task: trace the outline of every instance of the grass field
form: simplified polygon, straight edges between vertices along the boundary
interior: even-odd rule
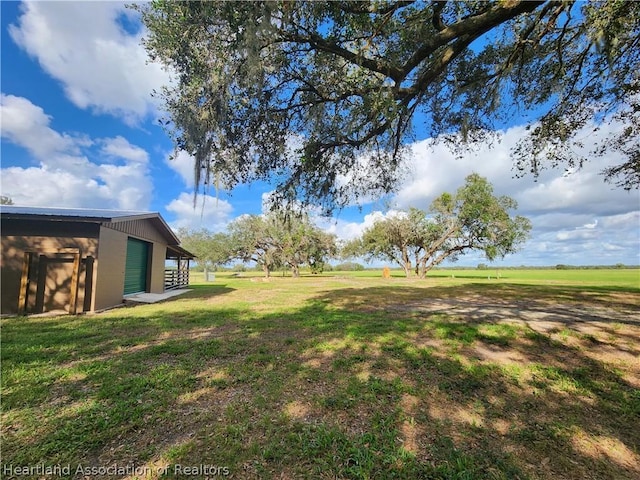
[[[443,285],[442,280],[457,279],[453,284],[467,283],[473,280],[481,281],[488,279],[494,280],[498,279],[509,283],[540,284],[572,286],[595,286],[636,289],[640,288],[640,270],[634,269],[569,269],[565,270],[545,269],[501,269],[491,268],[486,270],[470,269],[442,269],[430,271],[425,281],[437,281],[437,285]],[[326,278],[365,278],[380,279],[382,270],[364,270],[355,272],[326,272],[320,275]],[[214,274],[220,279],[262,277],[264,273],[255,271],[236,273],[226,272]],[[195,272],[191,274],[194,283],[204,283],[204,274]],[[399,270],[391,270],[391,277],[399,279],[406,279],[405,274]],[[273,272],[273,278],[279,278],[283,276],[282,272]],[[290,277],[290,273],[284,273],[285,278]]]
[[[218,274],[215,283],[205,283],[196,274],[192,291],[169,302],[116,309],[96,315],[2,319],[2,478],[61,478],[210,478],[227,474],[230,478],[485,479],[634,479],[640,477],[640,278],[639,270],[460,270],[435,272],[427,279],[381,278],[380,272],[333,273],[296,279],[274,276],[269,282],[250,274]],[[63,469],[49,475],[18,470],[37,466]]]

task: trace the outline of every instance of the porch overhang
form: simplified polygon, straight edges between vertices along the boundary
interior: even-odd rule
[[[196,258],[196,256],[190,252],[183,248],[178,245],[167,245],[166,260],[192,260]]]

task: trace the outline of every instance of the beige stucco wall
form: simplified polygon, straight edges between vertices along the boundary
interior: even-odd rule
[[[165,244],[159,243],[154,243],[151,247],[151,260],[150,264],[151,268],[151,272],[149,280],[149,289],[150,293],[164,293],[164,274],[166,254],[167,248]]]
[[[150,293],[164,293],[164,269],[166,254],[166,244],[158,241],[159,234],[150,224],[143,227],[136,229],[135,233],[144,234],[144,237],[113,229],[108,226],[101,226],[98,253],[98,272],[96,280],[99,287],[96,293],[95,309],[100,310],[122,303],[123,298],[127,240],[130,237],[150,242],[150,260],[148,274],[147,288]]]
[[[123,299],[125,267],[126,261],[127,234],[100,226],[96,273],[96,286],[94,300],[94,310],[101,310],[122,304]]]

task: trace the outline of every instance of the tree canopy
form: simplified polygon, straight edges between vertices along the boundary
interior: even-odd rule
[[[326,260],[336,253],[335,237],[322,231],[311,222],[307,215],[302,214],[294,215],[287,215],[282,211],[273,211],[266,215],[244,215],[236,219],[229,225],[228,230],[233,248],[232,256],[245,262],[252,261],[262,267],[267,278],[273,269],[282,266],[290,268],[294,277],[299,277],[299,270],[302,265],[309,265],[313,272],[321,271]]]
[[[626,189],[637,188],[640,182],[640,2],[608,0],[586,2],[497,0],[493,1],[332,1],[178,2],[159,0],[138,6],[149,33],[145,44],[152,58],[165,63],[177,73],[176,83],[162,91],[168,114],[166,123],[177,148],[194,155],[196,185],[211,182],[229,188],[239,183],[261,179],[277,181],[277,197],[283,200],[300,199],[328,207],[347,204],[360,195],[389,193],[396,187],[406,145],[413,137],[417,118],[423,119],[430,135],[454,146],[487,140],[507,124],[526,123],[530,129],[513,152],[516,173],[537,175],[546,166],[580,166],[585,159],[575,148],[581,142],[579,131],[602,128],[603,122],[618,126],[588,156],[614,151],[621,162],[603,172],[608,180]]]
[[[369,228],[364,231],[362,237],[346,245],[344,252],[349,255],[360,255],[392,261],[400,265],[409,277],[413,266],[417,275],[424,279],[428,271],[446,259],[455,260],[462,254],[472,250],[482,251],[490,261],[516,251],[528,237],[531,225],[528,219],[520,216],[511,217],[509,211],[518,207],[514,200],[505,196],[493,196],[493,187],[486,179],[476,174],[467,176],[465,184],[454,193],[444,193],[434,200],[428,212],[413,208],[406,212],[377,221]]]
[[[185,228],[179,228],[178,233],[182,246],[196,256],[198,264],[202,266],[206,272],[210,269],[215,270],[229,261],[232,249],[229,236],[223,233],[213,233],[205,229],[193,230]]]

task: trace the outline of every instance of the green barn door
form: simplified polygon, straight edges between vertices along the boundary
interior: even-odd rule
[[[148,256],[148,243],[131,238],[129,238],[127,244],[124,291],[124,295],[129,294],[142,292],[146,292]]]

